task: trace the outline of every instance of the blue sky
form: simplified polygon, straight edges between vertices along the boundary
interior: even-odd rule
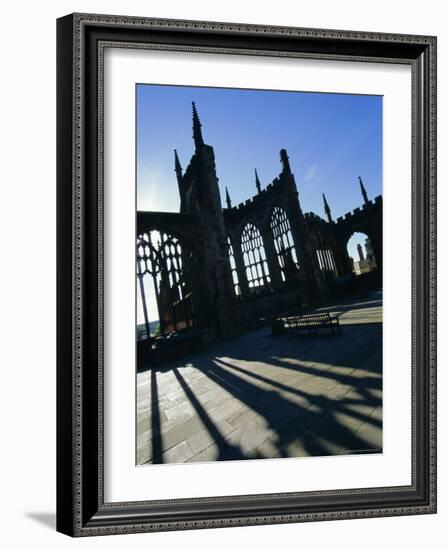
[[[195,100],[202,125],[204,141],[214,147],[222,199],[227,185],[234,205],[255,195],[254,171],[256,167],[263,186],[267,185],[280,171],[279,150],[284,147],[288,150],[292,170],[295,176],[303,212],[312,211],[323,216],[322,193],[325,193],[335,218],[353,209],[362,203],[358,180],[361,175],[369,195],[373,197],[382,193],[382,97],[375,96],[226,89],[168,86],[137,85],[137,161],[138,209],[179,211],[179,200],[174,168],[173,150],[177,148],[182,168],[186,167],[194,151],[192,135],[191,101]]]
[[[195,151],[192,136],[192,112],[191,101],[195,101],[201,122],[204,142],[214,147],[217,173],[221,191],[222,202],[224,206],[226,185],[234,205],[244,201],[256,193],[254,171],[256,167],[263,188],[281,172],[279,152],[283,147],[287,150],[299,193],[299,199],[304,212],[312,211],[324,218],[322,192],[326,195],[334,219],[363,204],[357,176],[361,176],[370,199],[382,193],[382,97],[378,96],[188,87],[139,84],[137,88],[137,209],[177,212],[180,204],[174,168],[174,149],[177,149],[181,165],[185,169]],[[356,246],[358,242],[364,243],[364,237],[358,237],[350,242],[349,253],[357,259]]]

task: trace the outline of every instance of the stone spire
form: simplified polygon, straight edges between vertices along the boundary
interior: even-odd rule
[[[284,148],[280,150],[280,156],[281,162],[283,166],[283,170],[282,170],[284,173],[291,174],[291,171],[289,161],[289,157],[288,157],[286,149],[284,149]]]
[[[227,187],[225,188],[226,190],[226,200],[227,206],[229,209],[232,208],[231,198],[230,197]]]
[[[176,148],[174,151],[175,167],[175,171],[177,178],[178,184],[180,184],[182,180],[182,169],[178,156]]]
[[[332,223],[333,221],[330,208],[328,204],[324,193],[323,192],[323,197],[324,209],[329,223]]]
[[[258,194],[259,193],[261,192],[261,186],[257,171],[257,169],[255,169],[255,181]]]
[[[193,138],[195,143],[196,151],[198,151],[204,144],[201,128],[201,124],[196,108],[194,100],[192,103],[193,117]]]
[[[369,201],[366,190],[363,184],[363,182],[361,176],[359,176],[359,181],[362,195],[364,200],[364,204],[367,204]]]

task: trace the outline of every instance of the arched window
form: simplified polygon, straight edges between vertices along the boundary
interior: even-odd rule
[[[233,247],[229,236],[228,238],[228,246],[229,258],[232,276],[235,293],[238,296],[242,295],[241,294],[241,290],[240,290],[238,274],[235,260]]]
[[[275,207],[271,217],[271,228],[273,233],[275,250],[276,250],[278,260],[281,270],[282,281],[285,282],[288,277],[288,271],[299,267],[297,255],[292,235],[288,218],[285,211],[279,207]]]
[[[193,327],[195,323],[194,307],[192,293],[192,283],[198,269],[196,260],[188,246],[181,243],[177,237],[155,230],[140,234],[137,240],[137,276],[140,291],[137,306],[137,324],[143,320],[146,326],[146,333],[160,332],[164,334]],[[158,327],[154,332],[153,326]]]
[[[241,241],[241,245],[247,281],[250,290],[255,292],[266,285],[270,284],[270,278],[268,265],[266,259],[265,251],[262,237],[258,229],[255,225],[248,223],[243,230]]]

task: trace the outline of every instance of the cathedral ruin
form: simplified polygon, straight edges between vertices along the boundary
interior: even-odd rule
[[[139,344],[148,347],[148,340],[153,341],[148,323],[158,315],[160,326],[160,338],[168,339],[177,334],[195,334],[205,341],[231,337],[278,316],[299,312],[314,305],[327,303],[364,291],[382,288],[382,196],[369,198],[363,183],[359,177],[361,205],[339,218],[333,219],[328,199],[323,195],[324,218],[312,212],[303,212],[298,189],[286,149],[280,151],[280,174],[264,188],[254,170],[254,195],[243,203],[233,205],[226,188],[226,205],[222,206],[213,146],[204,143],[200,119],[193,102],[193,135],[195,151],[186,169],[182,169],[176,151],[174,157],[180,200],[180,213],[137,211],[137,279],[145,315],[146,335]],[[358,264],[363,266],[357,275],[347,249],[347,242],[356,231],[367,235],[367,258],[360,257]],[[143,280],[146,276],[151,278],[157,302],[158,312],[147,312]]]

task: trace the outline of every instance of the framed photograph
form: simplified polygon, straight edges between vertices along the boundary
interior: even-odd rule
[[[431,513],[436,512],[436,37],[81,14],[72,14],[57,21],[58,59],[58,415],[57,530],[72,536],[79,536]]]

